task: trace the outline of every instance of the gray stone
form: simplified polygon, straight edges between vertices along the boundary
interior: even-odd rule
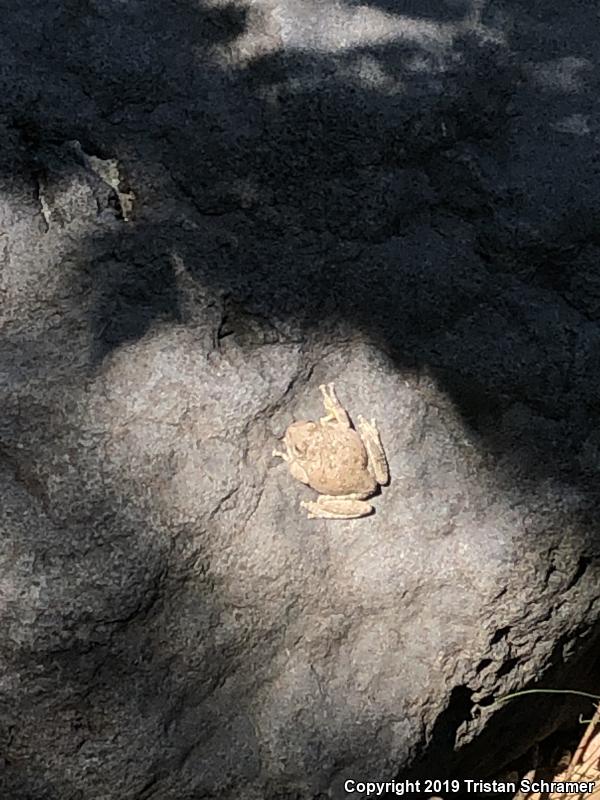
[[[598,18],[593,5],[500,2],[356,3],[268,0],[251,3],[52,2],[1,3],[0,233],[0,795],[31,800],[345,798],[345,780],[491,775],[586,706],[565,698],[523,698],[505,706],[493,702],[505,693],[534,686],[593,690],[600,597],[597,520],[600,313],[597,268]],[[371,518],[351,521],[308,521],[298,503],[313,496],[270,454],[290,421],[321,414],[318,384],[332,380],[351,414],[377,418],[392,471]]]

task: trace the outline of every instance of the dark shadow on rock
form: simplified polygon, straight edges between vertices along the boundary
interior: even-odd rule
[[[160,256],[153,258],[150,252],[152,244],[145,239],[127,261],[120,261],[118,256],[101,259],[94,264],[94,283],[97,290],[97,312],[93,326],[95,358],[99,360],[119,346],[136,341],[144,335],[151,325],[159,321],[181,323],[181,315],[178,305],[178,295],[175,276],[170,264]],[[150,247],[144,248],[145,243]]]
[[[413,43],[355,47],[340,55],[267,54],[244,68],[219,67],[214,51],[246,33],[246,12],[232,5],[212,10],[193,3],[143,3],[144,14],[114,2],[104,14],[95,3],[39,3],[6,16],[12,39],[37,43],[33,80],[21,81],[32,60],[24,51],[2,84],[7,135],[19,135],[22,160],[1,159],[8,192],[15,181],[14,166],[54,189],[76,169],[66,157],[52,174],[48,147],[76,140],[89,155],[122,161],[138,207],[129,223],[87,240],[80,284],[94,299],[90,322],[97,363],[116,349],[141,337],[156,321],[186,322],[172,258],[180,258],[185,276],[227,307],[227,331],[245,329],[252,318],[271,321],[281,338],[329,336],[332,342],[356,329],[378,344],[399,368],[432,371],[487,449],[524,481],[558,478],[589,489],[597,481],[597,387],[600,382],[600,292],[593,272],[600,234],[592,190],[578,213],[565,212],[560,233],[521,227],[519,197],[501,178],[510,160],[519,69],[500,47],[466,37],[453,43],[449,67],[430,73],[445,55]],[[127,703],[140,670],[108,645],[100,665],[69,648],[61,657],[72,665],[51,685],[73,682],[83,692],[96,668],[112,694]],[[451,19],[457,4],[430,4],[419,12],[430,19]],[[371,3],[393,14],[410,13],[409,4]],[[167,669],[142,687],[148,697],[158,691]],[[466,704],[461,694],[451,712],[453,725]],[[165,197],[174,204],[155,212]],[[414,66],[419,55],[425,76]]]
[[[102,795],[113,758],[119,759],[121,736],[125,739],[124,749],[135,755],[126,770],[113,777],[126,793],[133,785],[141,798],[152,784],[181,780],[177,796],[193,798],[197,790],[188,786],[195,769],[182,776],[194,748],[216,736],[242,708],[256,676],[244,674],[248,685],[237,696],[233,687],[224,693],[219,688],[232,668],[236,648],[224,653],[227,634],[217,643],[214,637],[222,610],[219,595],[209,581],[187,582],[183,535],[173,544],[133,499],[136,490],[122,480],[118,496],[99,492],[85,520],[69,522],[70,487],[58,514],[46,502],[44,488],[23,471],[19,461],[3,451],[2,464],[14,465],[16,482],[28,520],[23,539],[15,533],[10,545],[35,563],[31,584],[43,586],[45,604],[35,604],[37,630],[31,641],[25,634],[9,648],[7,632],[18,618],[14,608],[2,608],[2,659],[10,674],[19,675],[18,703],[11,703],[2,695],[0,789],[3,797],[36,800],[80,800],[84,783],[87,797]],[[242,732],[230,740],[232,771],[256,757]],[[15,511],[7,496],[0,524]],[[186,617],[193,621],[194,641],[190,641]],[[98,746],[106,748],[104,761],[98,758]],[[61,752],[67,738],[72,743]]]
[[[593,695],[597,692],[598,645],[600,639],[600,625],[596,625],[595,630],[585,631],[586,640],[582,650],[581,659],[575,664],[566,664],[560,642],[556,645],[551,667],[543,680],[522,689],[550,689],[549,693],[526,694],[501,702],[497,695],[477,698],[477,714],[483,713],[495,703],[494,722],[468,745],[460,747],[460,741],[472,719],[473,700],[465,686],[452,691],[446,711],[439,716],[431,736],[431,744],[421,759],[417,759],[411,768],[399,777],[412,780],[431,778],[433,774],[439,779],[501,780],[511,763],[551,735],[555,730],[572,728],[579,718],[587,719],[593,714],[593,698],[569,694],[570,688]],[[532,767],[531,761],[526,761],[523,775]],[[565,693],[551,693],[557,687]],[[515,663],[512,668],[519,669],[519,664]]]

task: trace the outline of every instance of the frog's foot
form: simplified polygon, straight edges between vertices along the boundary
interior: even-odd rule
[[[375,420],[367,421],[362,416],[358,416],[358,431],[367,452],[369,468],[376,480],[378,484],[383,485],[387,484],[389,480],[389,469],[386,456],[381,441],[379,432],[377,428]]]
[[[288,455],[282,452],[275,449],[272,452],[272,456],[281,458],[288,463],[289,459]]]
[[[340,496],[320,495],[316,502],[301,502],[301,506],[307,509],[309,519],[319,518],[332,519],[354,519],[370,515],[374,510],[372,505],[362,499],[365,496],[361,494],[356,494]]]
[[[335,392],[333,382],[326,385],[320,385],[320,390],[323,396],[323,402],[327,415],[321,418],[321,423],[337,422],[347,428],[351,427],[349,415],[339,401]]]

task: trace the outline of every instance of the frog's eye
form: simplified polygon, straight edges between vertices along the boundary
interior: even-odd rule
[[[305,455],[306,449],[304,442],[300,442],[294,441],[292,447],[294,455],[299,457]]]

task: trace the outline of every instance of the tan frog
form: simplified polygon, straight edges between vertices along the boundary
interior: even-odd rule
[[[297,421],[288,426],[284,439],[286,453],[273,450],[273,455],[283,458],[287,462],[292,476],[316,490],[320,495],[315,502],[302,502],[301,505],[307,509],[309,518],[353,519],[365,516],[373,512],[373,506],[365,500],[377,492],[378,486],[388,483],[389,477],[388,465],[375,421],[369,422],[358,416],[358,430],[354,430],[348,414],[337,398],[333,383],[319,386],[327,415],[318,421]]]

